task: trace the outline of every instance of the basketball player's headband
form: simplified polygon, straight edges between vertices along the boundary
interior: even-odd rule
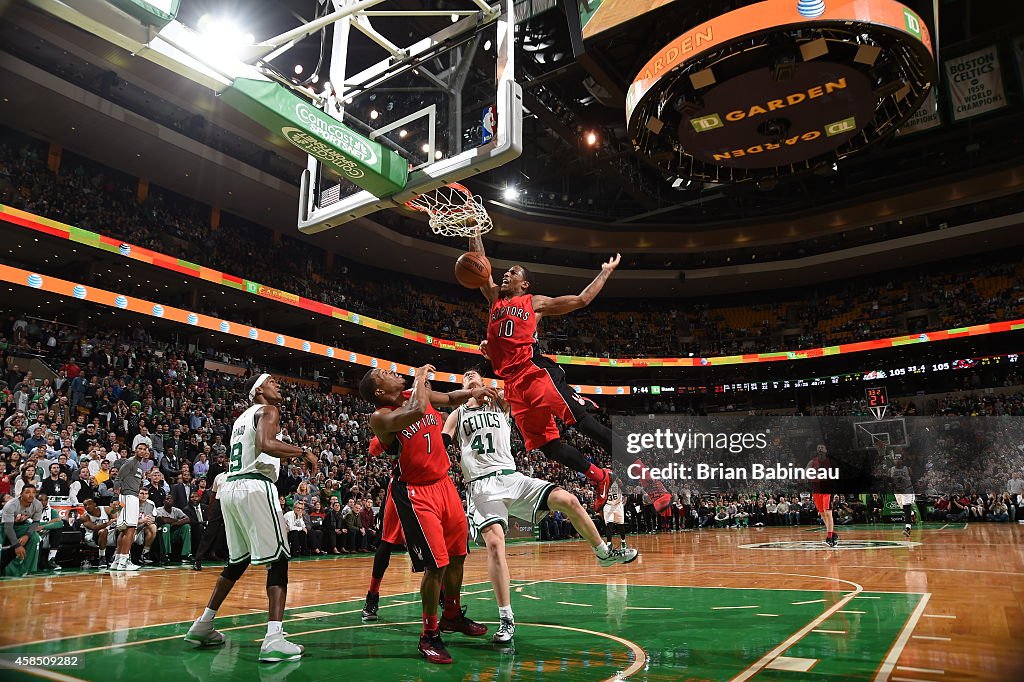
[[[265,381],[271,377],[271,375],[267,373],[262,373],[254,384],[249,393],[249,400],[252,401],[255,399],[256,391]]]

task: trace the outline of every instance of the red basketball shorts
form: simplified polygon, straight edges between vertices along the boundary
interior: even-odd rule
[[[391,486],[391,496],[406,539],[406,543],[415,573],[428,568],[441,568],[450,564],[450,557],[468,555],[468,524],[462,501],[452,481],[446,476],[427,485],[413,484],[393,479]]]

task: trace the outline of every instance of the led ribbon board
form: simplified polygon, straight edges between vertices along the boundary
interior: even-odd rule
[[[133,296],[119,294],[107,290],[0,264],[0,281],[73,298],[210,331],[317,355],[336,360],[374,368],[380,367],[412,376],[416,367],[303,339],[170,306],[166,306]],[[629,386],[603,386],[575,385],[577,392],[585,394],[600,394],[623,395],[629,393]],[[450,383],[461,383],[463,374],[437,371],[430,379]],[[504,382],[489,378],[490,385],[500,388]]]
[[[821,15],[811,17],[800,14],[796,0],[764,0],[722,15],[687,31],[655,53],[635,78],[627,93],[627,127],[637,150],[651,156],[666,174],[722,183],[783,177],[826,167],[887,137],[921,106],[935,81],[935,65],[930,35],[919,15],[893,0],[828,0]]]
[[[312,312],[437,348],[477,355],[480,351],[475,344],[436,337],[382,321],[196,264],[102,235],[38,216],[0,204],[0,220],[168,270]],[[1024,330],[1024,319],[1015,319],[916,334],[854,342],[810,349],[699,358],[685,357],[610,358],[564,355],[546,355],[559,364],[607,368],[702,367],[805,360],[990,334]]]

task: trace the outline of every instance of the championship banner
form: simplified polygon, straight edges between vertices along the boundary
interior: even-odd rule
[[[999,109],[1006,106],[1006,102],[997,49],[994,45],[945,62],[945,72],[948,80],[954,120],[958,121]]]
[[[937,88],[932,88],[921,107],[896,131],[896,136],[903,136],[941,126],[942,122],[938,107]]]

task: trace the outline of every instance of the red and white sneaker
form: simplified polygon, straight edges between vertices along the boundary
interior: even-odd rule
[[[454,661],[445,647],[440,634],[440,630],[434,630],[436,631],[423,633],[419,641],[418,649],[421,655],[425,657],[428,662],[438,664],[450,664]]]
[[[605,475],[604,479],[598,484],[595,490],[594,511],[597,512],[601,510],[606,503],[612,481],[612,473],[610,469],[604,469]]]

